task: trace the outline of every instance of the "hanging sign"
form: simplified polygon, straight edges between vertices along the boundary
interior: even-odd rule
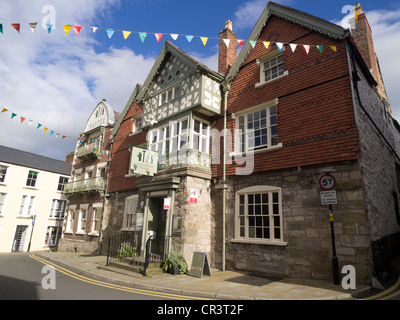
[[[152,176],[157,173],[158,153],[153,151],[139,148],[135,147],[132,147],[131,152],[131,164],[130,168],[133,174],[145,175]]]

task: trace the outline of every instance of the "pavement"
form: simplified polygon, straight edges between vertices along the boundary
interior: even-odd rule
[[[344,290],[341,285],[335,285],[330,282],[314,280],[291,278],[279,278],[263,277],[236,271],[223,271],[212,269],[211,276],[204,275],[200,278],[187,275],[172,275],[167,273],[155,274],[145,277],[137,273],[114,267],[106,266],[107,256],[87,255],[81,253],[67,252],[36,252],[35,255],[68,269],[80,275],[93,279],[130,287],[187,295],[200,296],[211,299],[223,299],[228,300],[232,299],[247,300],[335,300],[352,299],[353,295],[367,291],[370,287],[361,285],[354,289]]]

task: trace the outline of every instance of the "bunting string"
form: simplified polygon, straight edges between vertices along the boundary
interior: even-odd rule
[[[160,43],[162,39],[165,35],[169,35],[174,42],[180,38],[185,38],[189,44],[195,38],[199,38],[205,47],[209,40],[219,40],[219,37],[210,37],[173,33],[159,33],[145,32],[122,30],[95,26],[85,27],[78,25],[66,24],[62,24],[62,26],[65,36],[69,35],[72,29],[77,37],[80,33],[83,27],[90,29],[92,33],[96,33],[100,29],[104,29],[109,39],[110,39],[114,36],[115,32],[121,32],[125,41],[133,34],[137,34],[143,44],[147,38],[148,40],[148,35],[154,35],[156,41]],[[290,46],[292,52],[294,53],[298,47],[303,47],[304,51],[309,55],[311,48],[316,48],[321,54],[326,47],[336,52],[338,48],[337,46],[317,44],[318,45],[312,44],[288,43],[282,42],[270,42],[259,40],[253,40],[247,39],[252,47],[253,49],[258,43],[262,43],[266,49],[269,49],[272,44],[276,45],[276,46],[281,53],[285,46]],[[21,33],[21,23],[10,23],[17,33]],[[39,22],[29,22],[28,24],[32,33],[34,33]],[[237,39],[236,43],[241,49],[246,41],[246,39]],[[47,23],[46,25],[48,33],[50,34],[54,25]],[[228,47],[233,40],[229,39],[222,39],[226,46]],[[0,23],[0,33],[4,35],[4,28],[3,23]],[[349,46],[344,46],[348,49],[349,49]]]
[[[71,136],[63,134],[61,134],[40,123],[33,120],[27,120],[28,118],[21,116],[17,116],[19,115],[14,112],[13,112],[8,109],[3,107],[0,113],[0,114],[5,115],[11,113],[11,119],[19,119],[19,123],[21,124],[25,122],[26,123],[30,126],[34,127],[38,130],[43,130],[43,133],[49,132],[50,136],[55,136],[55,138],[57,138],[61,137],[61,140],[68,138],[69,139],[73,139],[73,141],[79,140],[81,138],[74,138]]]

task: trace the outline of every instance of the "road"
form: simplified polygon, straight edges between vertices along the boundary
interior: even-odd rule
[[[80,300],[187,300],[196,299],[196,297],[190,297],[181,295],[177,295],[116,285],[106,282],[91,279],[77,274],[59,266],[51,263],[51,268],[49,261],[44,260],[36,256],[25,253],[13,253],[11,254],[0,254],[0,300]],[[55,280],[51,277],[55,273]]]

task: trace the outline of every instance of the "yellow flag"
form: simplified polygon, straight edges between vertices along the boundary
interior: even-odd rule
[[[66,36],[68,34],[72,26],[73,25],[63,25],[64,31]]]
[[[203,42],[204,47],[205,46],[208,40],[208,37],[200,37],[202,42]]]
[[[9,109],[3,108],[1,112],[2,113],[8,111],[8,110]]]
[[[270,44],[270,42],[263,41],[263,43],[266,49],[268,49]]]
[[[336,52],[337,51],[337,47],[335,46],[330,46],[331,49]]]
[[[131,33],[131,31],[122,31],[123,35],[125,40],[128,38]]]
[[[45,127],[43,132],[45,132],[49,129]]]

